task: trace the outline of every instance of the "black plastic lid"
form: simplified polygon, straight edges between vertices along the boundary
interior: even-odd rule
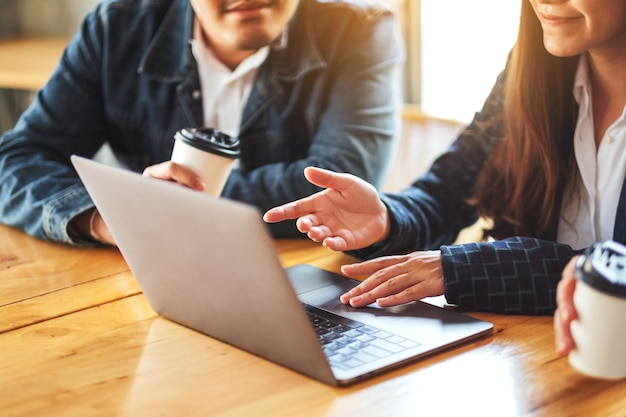
[[[212,128],[185,128],[176,132],[175,139],[180,140],[196,148],[219,155],[229,157],[235,159],[240,156],[239,141],[238,139]]]
[[[595,289],[604,293],[622,298],[626,298],[626,247],[618,243],[612,241],[608,241],[603,243],[595,245],[587,249],[579,259],[576,266],[576,277]]]

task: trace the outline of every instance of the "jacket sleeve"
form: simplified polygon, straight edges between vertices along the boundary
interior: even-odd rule
[[[0,222],[22,229],[32,235],[43,239],[71,243],[81,243],[68,236],[67,225],[70,219],[93,205],[86,191],[71,166],[69,156],[73,153],[91,157],[103,143],[102,132],[103,120],[99,82],[97,43],[93,34],[95,25],[87,23],[67,47],[56,70],[45,87],[37,93],[33,102],[20,118],[14,128],[0,138]]]
[[[563,268],[576,253],[569,246],[539,239],[523,237],[513,237],[501,241],[442,246],[441,250],[447,302],[469,308],[507,314],[552,314],[556,307],[556,290]]]

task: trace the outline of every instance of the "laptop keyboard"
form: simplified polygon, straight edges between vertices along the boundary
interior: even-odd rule
[[[347,370],[402,351],[419,345],[420,343],[347,318],[335,315],[308,305],[304,305],[306,311],[332,367]]]

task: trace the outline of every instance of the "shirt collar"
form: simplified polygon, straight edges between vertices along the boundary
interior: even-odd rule
[[[574,98],[579,106],[583,106],[587,107],[589,104],[589,97],[591,89],[589,78],[588,67],[588,62],[586,54],[581,54],[578,64],[577,70],[575,76],[573,90],[573,94]]]
[[[188,74],[193,62],[189,41],[192,37],[193,31],[194,12],[188,0],[175,0],[170,7],[159,28],[143,56],[138,68],[138,72],[154,79],[175,82],[182,81]],[[170,30],[181,26],[184,30]]]

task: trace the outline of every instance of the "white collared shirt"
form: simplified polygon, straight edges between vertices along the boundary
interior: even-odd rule
[[[258,69],[268,56],[269,46],[263,47],[247,58],[233,71],[216,58],[202,36],[199,22],[196,20],[194,30],[194,38],[192,42],[192,52],[197,62],[203,103],[204,121],[204,126],[217,129],[232,136],[238,136],[243,111],[251,90]]]
[[[579,113],[574,138],[574,150],[579,172],[579,180],[576,184],[576,189],[572,191],[572,182],[568,183],[564,194],[557,236],[557,242],[568,244],[574,249],[581,249],[599,241],[612,239],[618,203],[626,172],[626,107],[622,114],[606,131],[597,150],[595,144],[593,114],[591,99],[591,86],[589,80],[587,58],[583,55],[580,60],[575,79],[573,94],[579,106]]]

